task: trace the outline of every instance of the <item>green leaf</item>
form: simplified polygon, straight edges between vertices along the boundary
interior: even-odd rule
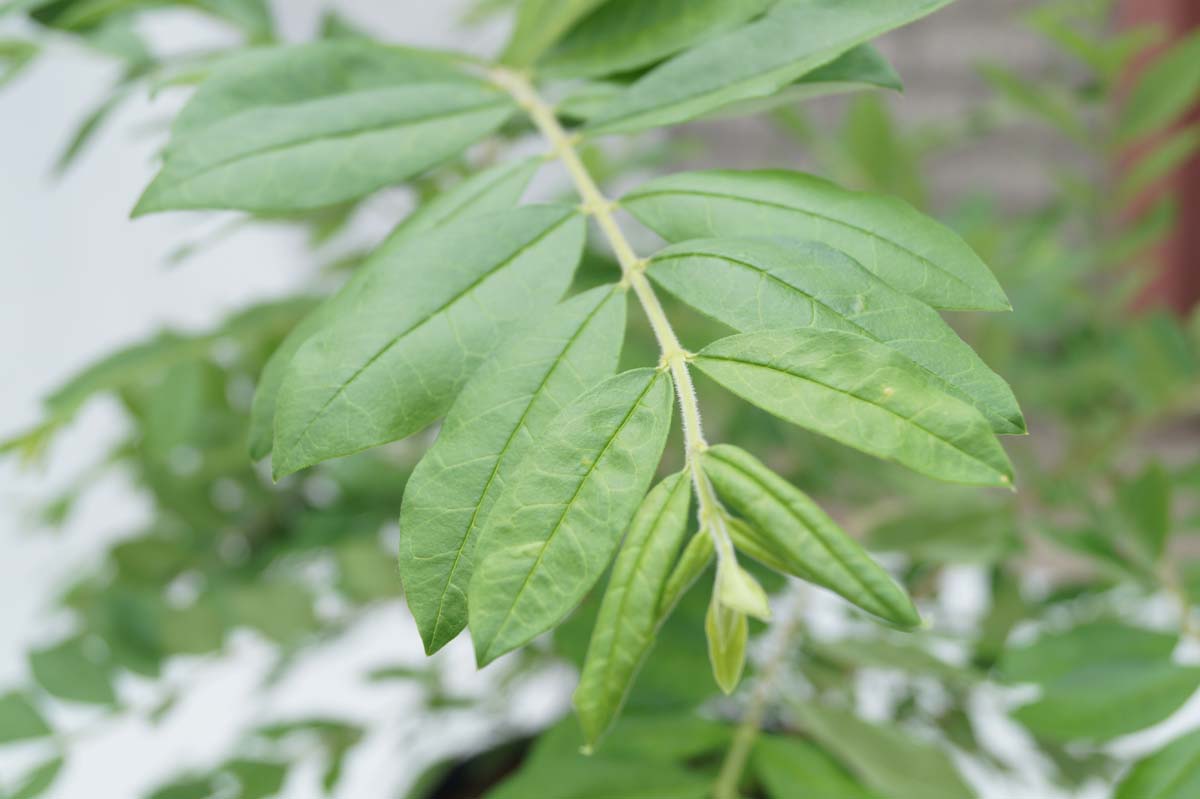
[[[40,687],[48,693],[61,699],[92,704],[113,704],[116,699],[111,680],[110,668],[92,657],[86,650],[82,638],[73,638],[49,648],[34,650],[28,656],[30,668],[34,679]]]
[[[607,380],[560,411],[521,468],[516,480],[504,488],[478,541],[477,567],[469,589],[469,622],[479,663],[484,665],[556,625],[574,608],[604,571],[629,521],[646,492],[662,453],[671,418],[672,386],[669,375],[654,369],[634,369]]]
[[[1117,125],[1119,138],[1124,142],[1149,135],[1167,126],[1194,105],[1200,93],[1200,32],[1195,32],[1175,44],[1141,73],[1121,110]]]
[[[734,393],[781,418],[878,457],[895,461],[937,479],[970,484],[1008,486],[1012,480],[1012,467],[984,417],[975,408],[932,387],[923,370],[892,349],[864,337],[849,333],[797,329],[739,334],[716,341],[695,356],[695,366]]]
[[[530,65],[559,40],[573,25],[610,0],[521,0],[513,33],[501,57],[502,63],[517,67]]]
[[[707,171],[669,175],[644,184],[621,199],[623,207],[669,241],[738,236],[775,236],[785,230],[791,238],[812,239],[840,249],[892,287],[939,309],[1008,310],[1011,306],[989,269],[957,234],[898,199],[849,191],[817,177],[790,171]]]
[[[48,736],[52,731],[38,710],[23,693],[11,692],[0,697],[0,745]]]
[[[1116,194],[1115,203],[1122,207],[1127,206],[1141,194],[1155,184],[1182,167],[1200,150],[1200,126],[1194,125],[1179,131],[1153,146],[1134,163],[1122,177]]]
[[[687,121],[733,102],[771,95],[807,73],[830,62],[849,49],[891,29],[902,26],[947,4],[948,0],[844,0],[838,3],[814,2],[778,4],[760,20],[707,41],[671,59],[635,82],[588,124],[592,134],[629,132]]]
[[[527,206],[503,213],[455,221],[401,244],[376,263],[354,292],[352,305],[297,349],[281,382],[275,416],[274,473],[277,478],[320,461],[405,437],[441,417],[477,366],[500,344],[511,323],[558,299],[568,286],[582,247],[585,224],[572,209],[553,206]]]
[[[629,71],[657,61],[730,29],[760,14],[771,4],[771,0],[608,0],[573,29],[541,61],[539,72],[552,77],[596,77]]]
[[[421,461],[407,484],[400,516],[400,569],[407,599],[428,653],[436,652],[463,629],[467,621],[466,594],[473,568],[472,549],[500,493],[519,475],[525,455],[547,430],[554,415],[581,394],[615,373],[624,335],[626,293],[604,285],[560,305],[540,323],[522,328],[469,382],[449,412],[436,442]]]
[[[256,630],[269,639],[284,646],[292,646],[317,630],[318,624],[313,605],[313,598],[305,587],[294,582],[272,581],[261,581],[239,587],[229,593],[228,601],[234,620]]]
[[[718,445],[705,450],[701,461],[704,471],[727,506],[749,523],[758,543],[774,559],[772,565],[784,566],[787,572],[832,590],[867,611],[900,627],[919,627],[920,618],[907,595],[882,569],[809,498],[745,451],[731,445]]]
[[[746,615],[723,604],[714,593],[706,614],[705,629],[710,662],[714,678],[723,693],[730,694],[736,689],[744,670],[748,629]]]
[[[8,799],[34,799],[44,794],[52,785],[64,764],[63,757],[56,757],[40,765],[27,774],[21,782],[11,794],[7,794]]]
[[[1114,799],[1191,799],[1200,794],[1200,732],[1192,732],[1173,741],[1158,751],[1137,762],[1116,788]]]
[[[572,699],[588,745],[594,745],[610,727],[620,711],[642,662],[650,651],[661,618],[658,612],[666,584],[687,530],[691,485],[686,470],[664,480],[649,493],[634,516],[614,566],[592,635],[579,684]]]
[[[239,759],[228,762],[220,771],[229,775],[238,783],[237,799],[265,799],[278,796],[288,772],[288,764],[266,761]]]
[[[1057,742],[1080,741],[1102,742],[1147,728],[1162,721],[1179,709],[1200,686],[1200,668],[1178,666],[1166,660],[1156,661],[1095,662],[1047,684],[1041,698],[1014,711],[1012,716],[1038,737]]]
[[[799,704],[794,707],[803,728],[822,746],[845,763],[861,782],[880,795],[892,799],[973,799],[976,795],[963,779],[946,751],[895,726],[871,724],[848,711],[812,704]]]
[[[1120,484],[1117,489],[1116,506],[1129,527],[1137,546],[1153,563],[1163,556],[1170,529],[1171,484],[1170,476],[1160,462],[1151,462],[1134,478]]]
[[[318,208],[352,200],[416,174],[451,157],[501,126],[514,108],[507,95],[457,72],[442,58],[356,40],[335,40],[251,53],[218,66],[177,118],[164,157],[164,167],[139,200],[134,216],[158,211],[213,208],[282,213]]]
[[[670,615],[678,603],[711,562],[714,555],[714,546],[710,533],[705,529],[694,534],[687,544],[667,579],[658,608],[659,618],[664,619]]]
[[[401,581],[391,557],[384,552],[373,537],[353,539],[337,545],[333,550],[338,572],[338,586],[342,593],[354,602],[365,603],[397,597],[401,594]]]
[[[385,263],[394,257],[393,252],[409,239],[421,233],[453,221],[505,210],[516,206],[540,164],[540,158],[501,164],[477,173],[426,202],[406,217],[364,265],[356,271],[344,287],[296,325],[268,360],[261,373],[251,409],[249,441],[251,457],[258,461],[271,452],[274,434],[274,417],[279,388],[291,359],[307,339],[334,320],[352,304],[352,299],[374,269],[377,262]]]
[[[1126,661],[1157,663],[1168,660],[1178,642],[1178,635],[1139,628],[1111,620],[1100,620],[1079,625],[1063,632],[1044,634],[1029,645],[1007,648],[998,665],[1000,678],[1013,683],[1028,682],[1046,684],[1058,681],[1069,681],[1070,675],[1098,663],[1105,664]]]
[[[892,289],[848,256],[821,244],[780,238],[687,240],[659,252],[651,260],[648,274],[657,284],[705,314],[739,331],[808,327],[852,332],[886,344],[924,369],[935,386],[975,406],[988,418],[993,430],[1000,433],[1024,433],[1025,423],[1012,391],[932,309],[920,301]]]
[[[38,47],[34,43],[22,40],[12,39],[0,40],[0,88],[16,78],[38,53]]]
[[[751,115],[821,97],[871,89],[903,90],[901,79],[889,61],[871,44],[863,44],[850,49],[832,61],[802,76],[794,82],[769,96],[739,101],[725,105],[701,117],[719,119]]]
[[[838,764],[822,751],[807,741],[776,735],[762,736],[755,745],[750,766],[764,788],[769,799],[815,799],[822,796],[831,799],[875,799],[872,795]]]

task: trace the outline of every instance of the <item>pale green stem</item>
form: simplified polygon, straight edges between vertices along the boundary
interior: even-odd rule
[[[508,92],[527,114],[569,174],[582,201],[582,210],[593,217],[606,238],[621,267],[624,284],[632,289],[650,324],[661,353],[660,365],[670,370],[676,391],[682,419],[686,462],[696,489],[701,527],[712,534],[719,562],[735,562],[734,547],[723,520],[720,503],[711,484],[700,467],[700,456],[708,445],[704,437],[698,402],[688,364],[691,356],[681,345],[652,286],[644,274],[648,262],[638,256],[613,215],[616,203],[603,194],[576,151],[573,139],[560,124],[552,108],[523,74],[497,66],[490,73],[491,82]]]

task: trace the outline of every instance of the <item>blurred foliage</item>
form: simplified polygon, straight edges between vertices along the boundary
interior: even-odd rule
[[[953,321],[992,366],[1012,381],[1033,433],[1008,447],[1018,467],[1019,494],[984,494],[933,485],[781,423],[704,384],[707,424],[829,502],[874,551],[889,553],[932,627],[906,637],[863,622],[847,608],[831,636],[827,609],[797,588],[760,579],[792,605],[791,634],[761,659],[779,667],[742,787],[745,796],[897,799],[972,796],[957,763],[962,757],[1001,778],[1028,770],[993,749],[978,727],[978,696],[1000,694],[1063,786],[1127,781],[1117,795],[1129,799],[1175,798],[1158,775],[1196,786],[1195,735],[1176,740],[1132,768],[1101,744],[1167,718],[1200,686],[1200,670],[1176,656],[1182,638],[1196,644],[1195,604],[1200,601],[1200,473],[1200,318],[1130,310],[1154,268],[1154,246],[1174,223],[1174,199],[1160,181],[1200,148],[1199,129],[1176,124],[1197,96],[1197,35],[1161,54],[1126,93],[1122,82],[1131,64],[1162,43],[1160,30],[1114,31],[1106,1],[1045,2],[1019,22],[1059,53],[1051,73],[1028,75],[1016,65],[981,64],[978,77],[988,90],[975,108],[945,124],[903,125],[877,93],[859,93],[830,118],[783,106],[771,119],[829,175],[845,184],[896,195],[928,210],[936,196],[923,166],[951,152],[969,152],[1013,126],[1036,126],[1082,157],[1042,164],[1055,188],[1040,207],[1013,211],[982,190],[937,206],[995,270],[1018,312]],[[128,419],[126,434],[97,467],[127,474],[150,503],[146,525],[129,532],[60,597],[73,622],[69,633],[29,653],[29,683],[0,695],[0,745],[39,746],[46,759],[1,790],[6,797],[45,796],[70,753],[75,732],[52,727],[54,703],[95,705],[112,720],[131,713],[159,723],[189,685],[171,685],[164,674],[173,659],[222,658],[235,631],[253,631],[277,650],[276,681],[303,653],[336,638],[374,608],[399,601],[392,537],[403,486],[424,442],[412,440],[326,464],[275,484],[245,456],[252,388],[266,358],[314,302],[300,297],[248,308],[204,333],[165,332],[95,363],[46,399],[44,423],[3,446],[29,459],[44,457],[55,435],[96,395],[115,396]],[[583,756],[574,720],[433,766],[412,784],[411,799],[462,797],[592,799],[644,796],[705,797],[757,688],[720,700],[713,696],[701,626],[706,600],[693,591],[663,630],[611,742],[598,755]],[[224,22],[251,44],[273,40],[270,15],[258,0],[99,2],[11,0],[0,13],[28,13],[28,36],[0,41],[0,83],[15,80],[46,43],[68,37],[121,63],[123,75],[78,128],[59,164],[66,170],[121,101],[137,92],[184,88],[229,51],[156,56],[138,31],[137,17],[160,6],[181,5]],[[281,793],[293,768],[318,758],[324,791],[336,797],[343,764],[367,730],[345,719],[303,718],[257,726],[225,760],[149,792],[150,799],[264,799]],[[634,152],[587,149],[589,169],[606,179],[705,155],[692,140],[649,138]],[[532,674],[549,656],[580,664],[596,603],[593,599],[555,635],[551,653],[523,653],[508,664],[511,675]],[[401,680],[424,691],[428,715],[487,703],[449,693],[434,661],[427,669],[387,668],[367,676],[376,685]],[[302,225],[316,246],[340,235],[356,207],[250,223]],[[987,595],[980,618],[964,622],[947,577],[965,572],[981,577]],[[699,343],[722,333],[712,323],[673,305],[682,338]],[[880,673],[890,678],[886,707],[867,720],[854,713]],[[43,509],[47,521],[60,524],[96,475],[90,472],[78,488]],[[126,700],[129,674],[164,689],[149,707]],[[452,162],[413,185],[416,198],[462,175]],[[638,330],[625,356],[644,363],[656,353],[648,330]],[[613,268],[604,253],[591,253],[579,283]],[[321,35],[356,35],[352,23],[330,15]],[[507,11],[512,2],[485,1],[470,19]],[[356,265],[351,255],[321,279],[330,283]],[[1158,596],[1171,600],[1170,614],[1144,612]]]

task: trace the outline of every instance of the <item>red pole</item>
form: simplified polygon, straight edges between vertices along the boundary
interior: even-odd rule
[[[1200,300],[1200,155],[1196,155],[1144,197],[1138,199],[1129,211],[1134,214],[1144,210],[1156,198],[1168,192],[1174,193],[1177,203],[1177,215],[1175,227],[1154,253],[1159,269],[1138,304],[1144,306],[1166,306],[1182,314],[1189,312]],[[1156,23],[1168,33],[1164,48],[1200,26],[1200,0],[1122,0],[1120,8],[1120,24],[1127,27]],[[1199,105],[1174,130],[1200,120]],[[1160,53],[1155,52],[1134,67],[1135,74],[1151,59]]]

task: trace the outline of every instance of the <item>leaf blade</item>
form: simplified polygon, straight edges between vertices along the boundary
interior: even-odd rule
[[[623,337],[626,297],[609,286],[596,288],[558,307],[546,320],[500,352],[474,376],[450,410],[439,437],[409,479],[401,509],[400,569],[408,602],[430,655],[466,627],[466,593],[471,573],[471,548],[501,489],[514,478],[523,457],[556,412],[586,390],[615,373]],[[437,599],[427,602],[425,586],[433,584]]]
[[[654,369],[637,369],[617,375],[576,400],[559,414],[535,456],[523,468],[523,476],[503,493],[479,539],[479,567],[472,578],[468,596],[469,624],[481,665],[523,644],[564,618],[606,568],[620,536],[647,489],[663,449],[673,407],[670,375]],[[567,585],[561,585],[564,573],[574,572]],[[586,539],[580,536],[580,525],[590,530]]]
[[[967,484],[1011,486],[1012,467],[984,417],[973,407],[930,386],[919,369],[893,350],[869,339],[849,333],[798,329],[737,334],[713,343],[696,355],[694,362],[699,369],[736,394],[779,417],[877,457],[897,462],[936,479]]]

